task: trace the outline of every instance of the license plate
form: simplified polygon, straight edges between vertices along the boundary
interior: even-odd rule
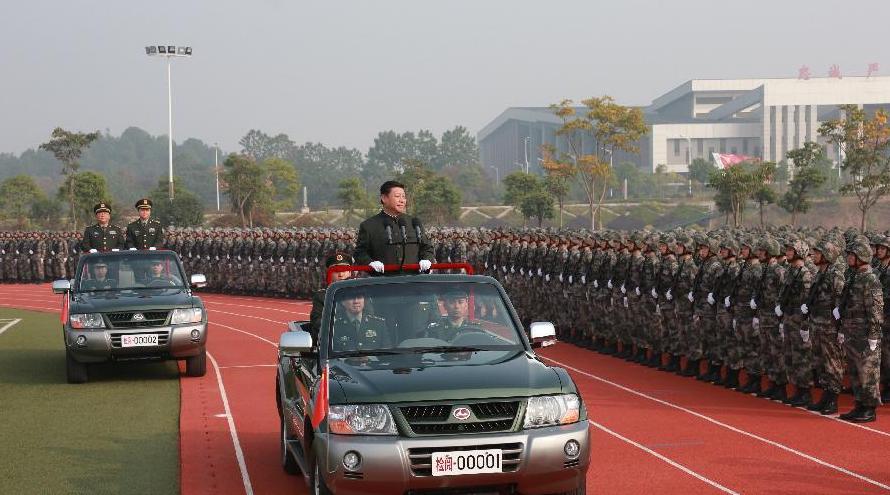
[[[432,452],[432,476],[443,476],[502,472],[502,451],[498,448],[488,450],[477,450],[442,452]]]
[[[158,334],[130,334],[121,336],[121,347],[159,346],[158,339]]]

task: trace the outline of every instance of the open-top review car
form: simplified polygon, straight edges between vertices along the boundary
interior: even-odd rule
[[[303,473],[313,494],[519,493],[524,494],[584,494],[589,458],[588,422],[584,403],[567,371],[546,365],[534,353],[533,344],[554,339],[552,323],[533,323],[527,336],[502,286],[494,279],[481,276],[436,274],[362,278],[333,283],[327,290],[317,343],[313,341],[308,322],[292,322],[280,340],[276,399],[281,421],[281,461],[287,473]]]
[[[192,293],[191,288],[205,285],[204,275],[196,274],[187,280],[180,260],[175,252],[156,250],[123,251],[89,253],[80,257],[74,280],[58,280],[53,283],[53,291],[64,296],[62,320],[66,352],[67,378],[70,383],[82,383],[88,380],[88,366],[93,363],[133,360],[185,360],[187,376],[204,376],[206,369],[207,316],[201,299]]]

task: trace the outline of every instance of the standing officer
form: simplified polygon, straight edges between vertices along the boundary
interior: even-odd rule
[[[404,185],[396,181],[385,181],[380,188],[381,212],[361,223],[358,238],[353,256],[357,264],[369,264],[376,273],[383,273],[385,264],[420,264],[421,271],[428,271],[434,258],[433,247],[430,243],[419,220],[406,214],[407,208],[407,200]]]
[[[312,300],[309,323],[309,332],[313,339],[313,344],[317,346],[317,341],[323,314],[325,294],[326,294],[326,287],[317,290],[313,293]],[[348,266],[352,264],[352,258],[343,252],[335,252],[328,256],[325,263],[327,268],[338,265]],[[332,273],[331,283],[347,279],[351,277],[352,271],[340,271]]]
[[[126,244],[124,231],[119,227],[110,223],[111,213],[111,209],[109,205],[103,201],[94,206],[94,212],[97,220],[96,224],[86,228],[84,232],[81,247],[84,252],[106,251],[111,250],[124,249]]]
[[[158,220],[151,218],[152,205],[152,201],[146,197],[136,202],[135,206],[138,212],[139,219],[127,225],[126,234],[126,244],[128,248],[146,249],[159,248],[163,247],[164,243],[164,231],[162,225]]]

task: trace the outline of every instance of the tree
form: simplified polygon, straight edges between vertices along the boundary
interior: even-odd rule
[[[54,155],[56,159],[62,163],[62,169],[71,219],[72,230],[78,230],[78,226],[76,213],[78,209],[75,189],[76,185],[74,177],[80,167],[79,160],[85,149],[100,136],[99,132],[85,133],[67,131],[58,127],[53,130],[49,141],[40,145],[40,149],[48,151]]]
[[[166,197],[169,191],[169,186],[167,181],[163,179],[159,180],[156,188],[149,193],[149,197],[160,198],[165,198],[154,203],[152,217],[160,221],[164,227],[174,226],[181,227],[201,226],[204,221],[204,206],[198,196],[186,188],[178,177],[174,177],[174,199],[170,202]]]
[[[666,179],[668,172],[668,167],[664,164],[660,164],[656,166],[655,172],[655,176],[656,188],[660,199],[664,199],[664,186],[667,181]]]
[[[73,190],[74,198],[74,208],[72,211],[72,217],[82,214],[83,218],[88,218],[94,215],[93,209],[96,204],[103,202],[113,207],[113,200],[110,195],[105,177],[98,173],[91,171],[83,171],[69,176],[68,180],[58,189],[58,198],[66,198]]]
[[[47,197],[43,197],[32,204],[31,209],[31,220],[45,229],[54,230],[58,230],[62,228],[62,217],[61,213],[64,207],[64,203],[56,199]]]
[[[552,208],[553,199],[555,199],[559,208],[559,217],[558,222],[560,230],[563,226],[565,200],[570,190],[569,183],[570,176],[566,175],[563,169],[545,169],[547,175],[544,182],[544,187],[551,197],[550,203]]]
[[[266,134],[256,129],[252,129],[244,136],[239,140],[239,144],[242,148],[242,154],[250,157],[259,162],[272,158],[278,158],[283,159],[288,157],[295,145],[286,134],[279,134],[273,137]]]
[[[338,196],[344,211],[344,218],[348,222],[350,217],[358,210],[367,208],[369,204],[369,199],[364,187],[360,178],[356,177],[353,177],[341,180],[338,186]]]
[[[810,197],[813,191],[824,183],[826,179],[817,165],[824,155],[822,146],[814,142],[806,142],[802,148],[791,150],[786,153],[787,160],[791,160],[795,175],[788,185],[788,189],[779,201],[779,205],[791,214],[791,224],[795,227],[798,213],[807,213],[811,204]]]
[[[45,195],[30,175],[18,175],[7,179],[0,183],[0,215],[15,220],[17,228],[24,229],[30,227],[30,222],[28,216],[35,204],[46,199]]]
[[[537,176],[518,171],[508,175],[503,180],[505,190],[503,202],[516,207],[526,220],[534,217],[538,219],[539,227],[545,218],[552,218],[554,198],[547,188],[544,181]]]
[[[554,197],[547,191],[545,187],[540,187],[524,195],[519,205],[519,210],[526,219],[533,218],[537,218],[537,226],[541,228],[544,218],[549,219],[553,218]]]
[[[770,167],[766,164],[741,163],[721,170],[715,169],[711,174],[708,186],[717,190],[715,200],[720,210],[729,213],[733,224],[736,228],[741,224],[745,205],[748,200],[769,178]]]
[[[278,158],[271,158],[258,162],[247,156],[232,154],[225,161],[220,178],[222,187],[228,192],[233,213],[238,213],[243,226],[253,226],[256,214],[273,215],[277,209],[292,207],[296,199],[296,194],[299,189],[299,180],[296,171],[291,163]]]
[[[701,185],[705,185],[709,182],[710,175],[716,168],[712,161],[700,158],[696,158],[689,166],[689,178]]]
[[[367,154],[367,161],[364,172],[366,181],[373,183],[380,183],[405,171],[409,161],[419,162],[429,166],[437,159],[438,151],[438,143],[435,137],[428,130],[421,130],[415,135],[412,131],[399,134],[391,130],[379,133]]]
[[[890,192],[890,129],[887,112],[879,108],[870,118],[864,110],[855,105],[843,105],[839,108],[843,113],[843,118],[823,122],[819,130],[820,135],[843,150],[845,154],[841,167],[850,176],[850,182],[841,187],[841,193],[855,195],[858,200],[858,207],[861,213],[860,229],[865,231],[868,221],[868,212],[881,198]]]
[[[470,167],[479,165],[479,149],[475,138],[469,134],[468,130],[462,126],[456,126],[454,129],[448,130],[443,133],[440,139],[436,156],[430,165],[434,170],[439,171],[449,167],[456,168]]]
[[[611,173],[610,156],[617,150],[633,153],[639,151],[636,143],[647,131],[642,111],[637,108],[625,107],[615,103],[610,96],[582,100],[585,112],[580,115],[571,100],[564,100],[558,104],[551,105],[552,112],[563,121],[556,134],[564,138],[568,148],[568,152],[559,152],[551,145],[545,145],[542,150],[544,156],[543,167],[548,170],[558,170],[574,179],[585,192],[590,210],[591,229],[596,229],[596,220],[607,190]],[[584,141],[593,141],[593,153],[585,153]]]
[[[753,197],[754,201],[758,204],[759,214],[760,226],[764,228],[764,209],[766,205],[776,203],[777,197],[775,190],[768,184],[763,184],[754,192]]]
[[[442,226],[449,222],[455,221],[460,217],[461,194],[450,179],[440,176],[436,176],[421,185],[414,194],[415,211],[420,218],[433,219],[436,225]]]

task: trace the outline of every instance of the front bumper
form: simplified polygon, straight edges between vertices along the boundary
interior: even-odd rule
[[[321,450],[317,453],[327,485],[338,495],[380,494],[397,495],[435,489],[499,486],[511,488],[524,495],[552,494],[574,490],[585,483],[589,462],[589,428],[587,420],[570,425],[524,430],[519,432],[478,435],[422,437],[386,437],[319,434],[316,439]],[[423,470],[413,468],[409,453],[456,450],[508,444],[520,446],[519,462],[513,466],[504,465],[504,472],[498,473],[435,477],[428,474],[417,474]],[[343,456],[350,451],[359,452],[363,461],[356,472],[347,471],[342,464]],[[564,446],[572,438],[581,444],[581,450],[578,458],[570,459],[564,454]],[[414,457],[414,465],[425,462]]]
[[[80,330],[65,328],[65,343],[68,351],[75,360],[82,363],[96,363],[110,361],[145,359],[182,359],[200,354],[205,348],[207,337],[207,322],[203,323],[172,326],[125,329],[106,329]],[[159,334],[159,346],[120,348],[120,336],[126,334]],[[191,335],[192,330],[199,330],[199,339],[193,339]],[[76,343],[81,335],[86,338],[85,342],[81,344]]]

